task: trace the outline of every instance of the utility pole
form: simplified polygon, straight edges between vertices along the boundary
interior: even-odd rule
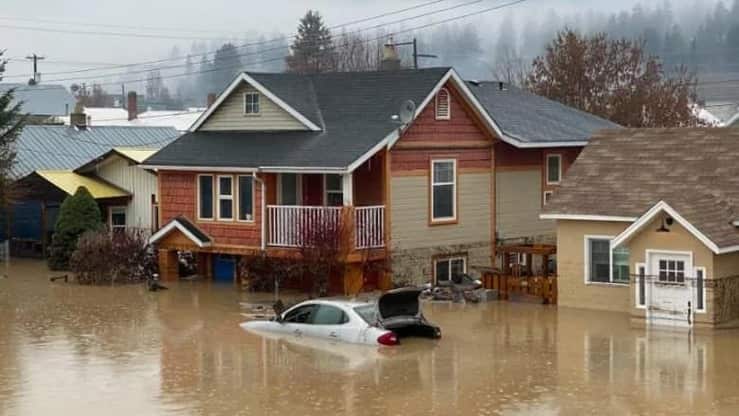
[[[31,54],[33,55],[26,56],[26,59],[34,61],[33,62],[33,77],[32,79],[34,84],[40,82],[40,75],[38,72],[38,61],[46,58],[44,56],[40,56],[35,53]]]
[[[417,39],[414,37],[412,41],[399,43],[395,43],[395,46],[412,46],[413,50],[413,65],[414,69],[419,69],[418,58],[438,58],[438,56],[433,54],[428,54],[418,53],[418,48]]]

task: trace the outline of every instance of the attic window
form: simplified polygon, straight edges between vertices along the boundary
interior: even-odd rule
[[[436,120],[450,120],[450,96],[449,92],[446,88],[442,88],[436,95]]]
[[[244,93],[244,115],[255,115],[260,113],[260,97],[258,93]]]

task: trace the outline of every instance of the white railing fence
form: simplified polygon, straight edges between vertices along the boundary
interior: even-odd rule
[[[308,245],[320,229],[337,230],[341,217],[342,207],[283,206],[268,206],[268,224],[269,230],[268,245],[284,247],[302,247]]]
[[[356,248],[360,249],[373,248],[379,248],[384,247],[385,241],[385,206],[369,206],[367,207],[357,207],[355,210],[355,234]]]

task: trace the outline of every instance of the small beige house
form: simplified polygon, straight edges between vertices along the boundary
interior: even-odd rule
[[[635,320],[653,324],[679,326],[728,326],[739,319],[739,158],[739,132],[735,129],[633,129],[605,132],[593,138],[566,175],[560,189],[544,210],[542,218],[557,221],[559,304],[565,306],[626,312]]]

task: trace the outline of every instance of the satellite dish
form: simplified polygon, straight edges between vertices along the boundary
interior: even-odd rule
[[[415,102],[411,100],[407,100],[401,105],[400,114],[400,120],[402,124],[406,125],[413,121],[415,116],[416,108]]]

